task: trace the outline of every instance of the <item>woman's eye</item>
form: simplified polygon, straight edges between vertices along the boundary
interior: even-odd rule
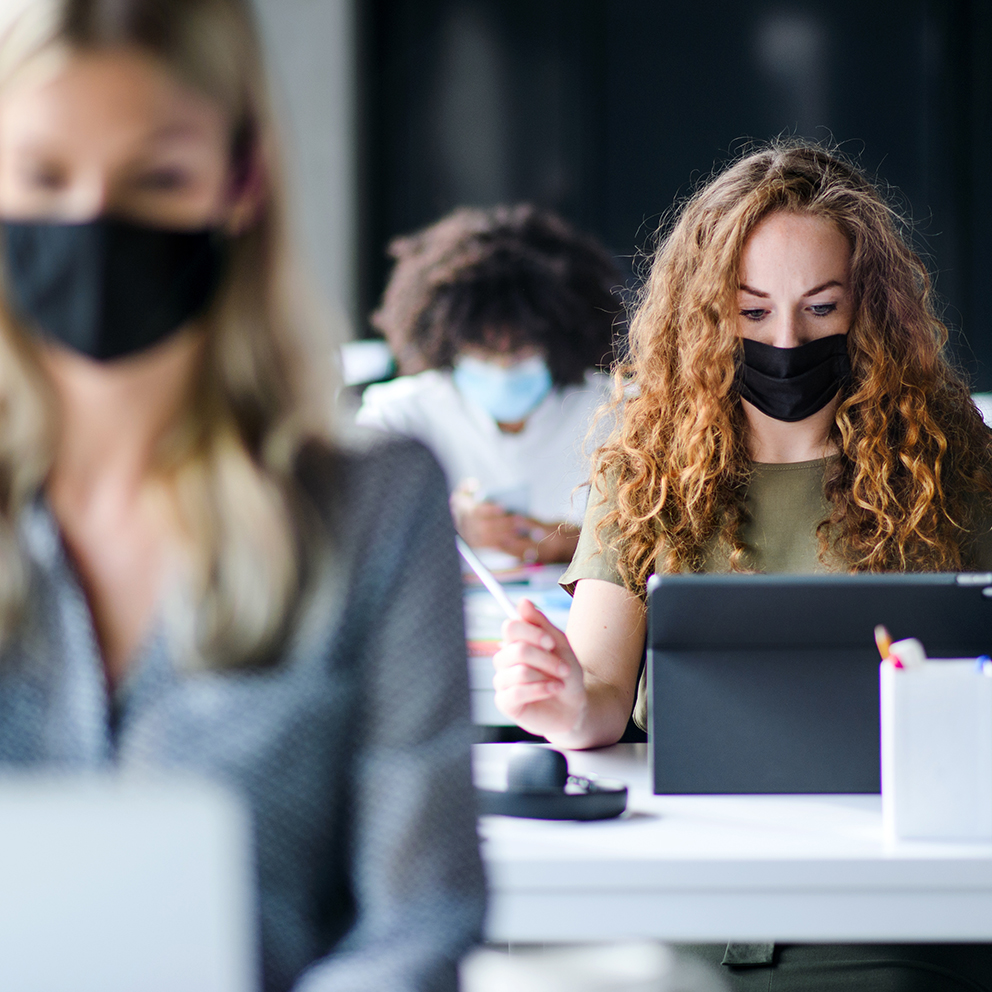
[[[810,312],[819,317],[826,316],[836,311],[837,307],[837,303],[827,303],[812,305],[809,308]]]
[[[190,181],[189,175],[183,170],[174,168],[152,170],[138,175],[135,180],[135,186],[143,191],[166,192],[181,190],[187,187]]]
[[[756,309],[743,309],[740,311],[740,315],[751,321],[760,321],[767,315],[767,311],[764,309],[758,308]]]
[[[24,168],[22,175],[27,184],[32,188],[46,190],[54,190],[59,188],[63,185],[65,177],[63,171],[55,167],[39,166]]]

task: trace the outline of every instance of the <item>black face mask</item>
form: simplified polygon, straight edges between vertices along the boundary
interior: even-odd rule
[[[94,359],[109,360],[129,356],[157,344],[206,309],[215,294],[223,270],[224,248],[222,236],[215,230],[173,230],[154,228],[101,217],[83,224],[3,221],[5,276],[9,297],[15,311],[37,332]]]
[[[741,396],[767,415],[780,421],[795,422],[807,418],[827,405],[852,373],[847,350],[847,335],[840,334],[825,337],[794,348],[780,348],[743,338],[743,361],[738,364],[736,382]]]

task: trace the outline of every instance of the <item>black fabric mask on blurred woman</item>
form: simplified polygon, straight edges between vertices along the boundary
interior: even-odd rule
[[[101,362],[126,357],[151,347],[178,330],[208,307],[218,287],[224,266],[224,238],[217,230],[176,230],[150,227],[103,217],[82,224],[3,221],[5,279],[12,308],[35,332]]]
[[[781,421],[796,422],[811,416],[828,404],[852,373],[845,334],[827,336],[793,348],[781,348],[743,338],[743,359],[738,361],[736,380],[740,395],[768,416]]]

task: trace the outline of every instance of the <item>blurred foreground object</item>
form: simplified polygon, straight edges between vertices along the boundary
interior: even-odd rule
[[[457,959],[480,938],[485,899],[469,767],[470,740],[460,577],[443,473],[426,450],[406,440],[349,446],[329,422],[326,399],[336,394],[336,377],[323,367],[331,347],[303,302],[308,296],[289,243],[277,136],[250,0],[32,0],[15,19],[0,5],[0,480],[0,766],[60,773],[187,774],[227,784],[250,811],[254,900],[250,959],[266,992],[457,990]],[[91,845],[111,858],[87,887],[114,894],[106,907],[94,896],[82,929],[96,954],[114,955],[156,887],[110,886],[135,852],[155,863],[157,824],[121,834],[112,817]],[[46,983],[0,982],[15,992],[107,989],[69,954],[74,976]],[[152,933],[181,965],[200,933]],[[64,952],[59,928],[17,950],[40,959]],[[202,892],[194,876],[174,870],[189,895],[165,901],[180,917]],[[214,976],[201,988],[250,992],[245,976]],[[56,836],[49,845],[57,865],[65,848],[86,865],[86,849]],[[190,990],[188,976],[163,964],[164,988]],[[151,984],[131,974],[126,988],[145,992]],[[50,885],[46,901],[58,906],[64,892]],[[60,820],[85,834],[78,815]],[[6,830],[4,850],[21,851]]]
[[[15,776],[0,780],[0,932],[0,988],[25,992],[71,989],[81,992],[249,992],[258,986],[250,827],[246,809],[226,789],[187,777],[149,780],[127,780],[91,775],[77,778]]]
[[[723,992],[726,987],[720,979],[701,963],[680,957],[666,946],[648,942],[638,942],[596,947],[582,947],[547,950],[536,949],[518,950],[515,946],[510,954],[488,949],[476,951],[463,962],[461,973],[463,992]]]

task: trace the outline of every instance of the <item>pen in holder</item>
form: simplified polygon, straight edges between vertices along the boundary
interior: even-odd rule
[[[992,665],[985,659],[926,659],[919,642],[895,642],[880,667],[882,808],[885,837],[890,840],[992,841]]]

